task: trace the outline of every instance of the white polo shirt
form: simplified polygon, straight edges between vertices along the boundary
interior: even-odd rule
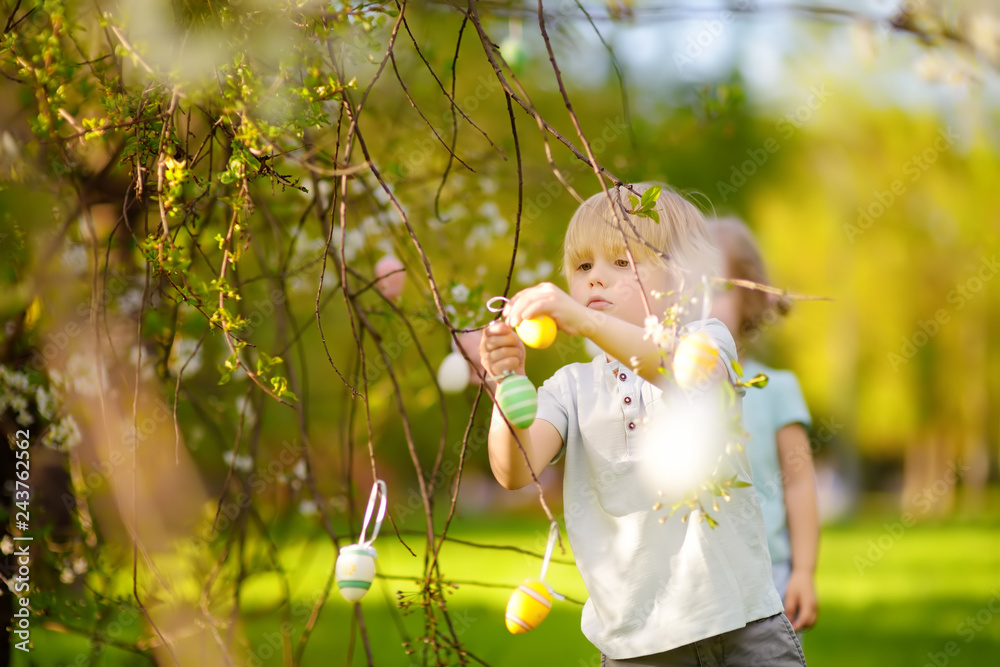
[[[591,362],[571,364],[557,371],[539,390],[538,417],[556,426],[565,444],[564,507],[566,527],[578,567],[590,596],[582,612],[581,631],[595,646],[612,659],[624,659],[662,652],[745,626],[749,622],[782,612],[782,603],[774,587],[760,506],[753,487],[733,488],[729,503],[719,498],[719,510],[709,512],[720,524],[712,529],[705,521],[681,520],[682,511],[660,524],[670,507],[654,509],[658,493],[643,482],[643,466],[650,466],[647,448],[658,443],[648,419],[666,410],[666,398],[678,399],[639,377],[623,364],[600,355]],[[736,357],[735,344],[724,324],[713,319],[692,323],[685,330],[703,330],[715,339],[734,379],[730,361]],[[728,473],[750,482],[750,466],[745,451],[731,456]],[[702,499],[711,508],[711,497]]]

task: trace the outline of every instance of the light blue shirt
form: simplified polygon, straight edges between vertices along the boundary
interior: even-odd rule
[[[776,567],[791,560],[791,550],[787,522],[783,480],[777,448],[777,432],[785,426],[798,423],[809,429],[811,422],[809,412],[797,379],[791,371],[772,369],[753,359],[747,359],[743,364],[744,378],[748,379],[762,373],[770,379],[764,388],[748,388],[743,400],[744,422],[749,436],[747,447],[751,464],[754,486],[760,500],[771,559]]]
[[[686,408],[685,399],[675,388],[664,391],[636,375],[621,362],[600,355],[589,363],[568,364],[539,388],[537,418],[550,422],[559,431],[565,444],[564,505],[566,528],[589,597],[582,612],[581,630],[596,647],[613,659],[624,659],[663,652],[745,626],[749,622],[782,612],[782,604],[773,583],[759,502],[752,486],[733,489],[729,503],[719,498],[719,510],[710,513],[720,524],[714,528],[694,517],[681,521],[682,511],[661,523],[669,511],[670,491],[662,498],[646,481],[657,451],[677,442],[663,418]],[[705,330],[717,343],[733,378],[731,362],[736,356],[734,340],[723,324],[715,319],[690,324],[688,330]],[[744,451],[731,456],[723,473],[750,481],[750,464]]]

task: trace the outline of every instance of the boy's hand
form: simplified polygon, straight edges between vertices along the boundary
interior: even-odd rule
[[[525,346],[509,324],[502,321],[491,322],[483,331],[483,335],[480,344],[480,358],[483,366],[489,376],[502,376],[506,371],[524,375]]]
[[[810,628],[816,623],[818,612],[818,604],[812,577],[809,573],[803,572],[798,573],[793,571],[789,579],[784,602],[785,612],[792,624],[794,630],[798,631]]]
[[[597,319],[604,314],[594,311],[590,311],[554,284],[546,282],[523,290],[514,295],[504,309],[503,313],[507,323],[514,327],[518,326],[522,321],[543,315],[551,317],[556,323],[559,330],[570,335],[586,334],[588,327],[596,327],[599,323]]]

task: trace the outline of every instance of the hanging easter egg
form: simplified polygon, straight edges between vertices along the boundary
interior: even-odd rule
[[[512,593],[508,601],[505,614],[506,627],[512,635],[523,634],[537,627],[546,617],[551,609],[553,596],[548,586],[541,580],[528,578]]]
[[[547,316],[543,315],[538,317],[522,321],[516,328],[515,331],[525,344],[531,347],[541,349],[549,347],[555,340],[557,331],[557,327],[553,319]]]
[[[356,602],[363,598],[368,591],[374,578],[375,572],[374,558],[378,557],[374,548],[363,544],[352,544],[341,549],[338,556],[335,567],[335,577],[338,588],[345,599],[351,602]]]
[[[524,375],[510,374],[503,378],[500,382],[496,392],[496,401],[503,413],[512,424],[519,428],[527,428],[533,423],[537,409],[537,390],[528,378]]]
[[[458,393],[464,390],[468,386],[470,373],[469,365],[459,352],[452,352],[444,358],[438,370],[437,377],[437,381],[443,392],[448,393]]]
[[[508,64],[514,73],[519,76],[523,73],[528,60],[528,54],[521,39],[511,36],[504,39],[500,45],[500,53],[503,58]]]
[[[387,299],[394,300],[400,296],[404,288],[406,277],[405,268],[401,261],[392,255],[386,255],[377,262],[374,270],[376,281],[374,286]]]
[[[719,359],[719,351],[713,340],[707,333],[701,331],[681,336],[674,351],[673,372],[677,384],[684,389],[702,389],[715,373]]]

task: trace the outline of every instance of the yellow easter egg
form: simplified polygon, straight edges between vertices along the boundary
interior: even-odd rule
[[[516,327],[516,331],[518,335],[526,345],[534,348],[543,349],[551,345],[555,340],[557,331],[557,327],[553,319],[547,316],[543,315],[536,318],[525,320]]]
[[[512,593],[507,604],[505,616],[506,626],[511,634],[523,634],[537,627],[546,617],[552,605],[552,595],[547,585],[543,581],[528,578]]]
[[[713,340],[707,333],[701,331],[681,336],[674,353],[673,368],[674,377],[679,386],[685,389],[703,389],[714,373],[719,360],[719,351]]]

